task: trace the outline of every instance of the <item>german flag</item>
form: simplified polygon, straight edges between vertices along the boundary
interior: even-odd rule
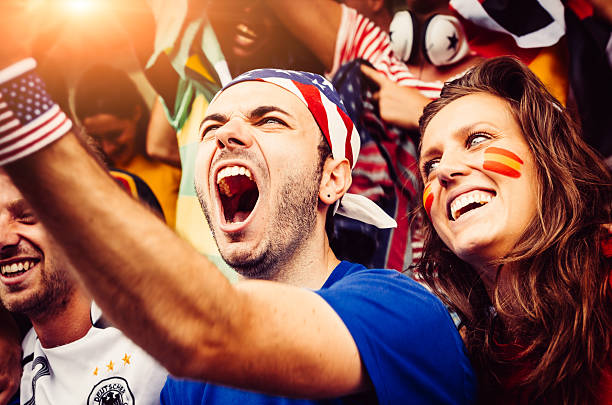
[[[432,206],[434,198],[433,194],[431,192],[431,184],[430,184],[424,189],[423,196],[423,203],[425,208],[428,215],[430,215],[431,206]]]
[[[521,170],[523,162],[517,155],[510,151],[502,148],[494,147],[488,147],[484,153],[484,160],[483,169],[491,171],[514,178],[519,178],[521,174]]]

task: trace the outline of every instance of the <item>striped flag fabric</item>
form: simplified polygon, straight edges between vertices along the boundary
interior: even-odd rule
[[[36,63],[32,60],[28,63],[19,62],[0,72],[0,126],[0,166],[35,152],[59,138],[70,130],[72,123],[61,110],[58,105],[54,103],[46,92],[44,83],[32,70]],[[31,65],[32,68],[22,72]],[[17,70],[13,67],[20,64]]]

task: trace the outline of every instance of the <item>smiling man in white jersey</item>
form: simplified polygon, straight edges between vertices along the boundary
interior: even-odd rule
[[[103,404],[115,399],[127,404],[135,403],[159,404],[159,394],[167,372],[153,359],[102,318],[101,313],[74,277],[70,262],[36,217],[32,209],[4,172],[0,170],[0,301],[9,311],[22,314],[28,317],[33,327],[22,342],[23,353],[20,404]]]

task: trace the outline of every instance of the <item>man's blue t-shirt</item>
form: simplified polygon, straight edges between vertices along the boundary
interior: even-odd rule
[[[321,289],[316,291],[338,314],[349,330],[358,348],[363,363],[375,389],[368,392],[347,397],[324,400],[302,400],[277,397],[210,384],[177,379],[169,377],[161,394],[161,404],[275,404],[279,405],[334,404],[342,405],[365,404],[467,404],[475,403],[476,391],[475,377],[460,337],[445,307],[437,298],[416,282],[395,271],[375,269],[366,269],[363,265],[341,262],[334,270]]]

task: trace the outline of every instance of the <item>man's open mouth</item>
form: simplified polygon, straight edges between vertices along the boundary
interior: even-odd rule
[[[475,190],[461,195],[454,199],[449,206],[448,215],[450,220],[453,221],[457,220],[460,216],[470,211],[481,207],[489,203],[495,197],[494,193],[479,190]]]
[[[26,259],[24,260],[15,261],[11,263],[7,263],[0,265],[0,271],[3,277],[14,277],[26,272],[27,271],[38,263],[39,259]]]
[[[243,166],[228,166],[217,172],[217,185],[224,217],[227,223],[235,223],[245,221],[249,216],[253,210],[259,198],[259,193],[257,185],[250,170]]]

